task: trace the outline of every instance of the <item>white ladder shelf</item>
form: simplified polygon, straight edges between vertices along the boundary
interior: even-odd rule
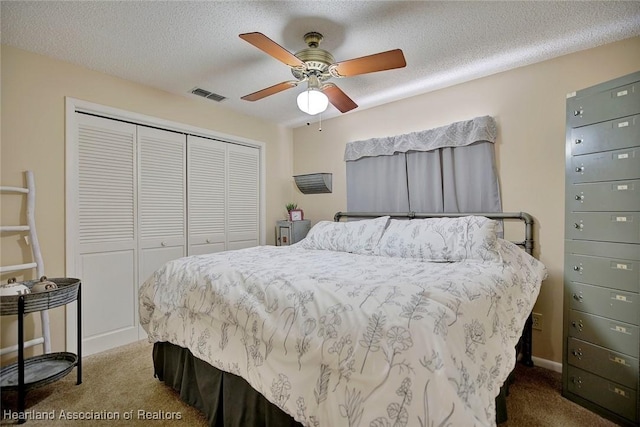
[[[0,232],[28,232],[29,239],[28,244],[32,250],[33,262],[4,266],[0,266],[0,273],[6,273],[16,271],[22,271],[36,268],[36,278],[44,277],[44,265],[37,236],[35,222],[35,183],[32,171],[25,171],[27,188],[6,186],[0,186],[0,193],[18,193],[26,195],[27,201],[27,225],[0,225]],[[42,336],[25,342],[24,345],[25,348],[43,344],[44,353],[51,353],[51,347],[49,321],[48,311],[43,309],[40,313],[42,329]],[[0,348],[0,355],[18,351],[18,345]]]

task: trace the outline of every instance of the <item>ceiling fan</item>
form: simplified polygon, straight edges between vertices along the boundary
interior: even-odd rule
[[[304,35],[304,40],[308,47],[293,54],[260,32],[239,34],[239,37],[278,60],[289,66],[296,80],[285,81],[242,97],[241,99],[249,101],[256,101],[296,86],[304,82],[308,82],[308,89],[298,96],[298,105],[301,110],[312,115],[325,110],[329,102],[343,113],[354,109],[359,106],[337,86],[327,81],[333,77],[340,78],[405,67],[406,63],[402,50],[397,49],[335,63],[334,57],[328,51],[318,48],[324,36],[317,32],[309,32]],[[316,97],[321,98],[321,106],[310,105]]]

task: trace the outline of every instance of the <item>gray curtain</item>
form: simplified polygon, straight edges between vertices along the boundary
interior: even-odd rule
[[[434,129],[393,137],[348,143],[344,154],[347,165],[347,210],[352,211],[389,212],[501,212],[502,210],[495,160],[494,143],[497,132],[493,118],[486,116]]]
[[[461,147],[449,147],[426,152],[407,152],[407,174],[409,194],[409,210],[417,212],[502,212],[501,203],[495,160],[493,143],[484,141]]]
[[[409,212],[409,203],[406,172],[406,159],[404,155],[364,157],[356,161],[347,163],[347,210],[351,212]]]

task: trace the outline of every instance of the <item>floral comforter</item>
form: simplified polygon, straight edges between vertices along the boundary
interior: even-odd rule
[[[145,282],[140,291],[140,319],[152,342],[166,341],[189,349],[195,356],[220,369],[244,377],[253,388],[305,426],[466,426],[495,425],[495,398],[515,363],[515,347],[547,271],[542,264],[513,244],[499,240],[502,262],[467,261],[444,263],[423,262],[409,259],[290,247],[260,247],[182,258],[168,263]]]

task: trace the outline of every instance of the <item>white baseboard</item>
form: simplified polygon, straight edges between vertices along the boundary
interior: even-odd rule
[[[547,369],[560,373],[562,372],[562,364],[558,362],[552,361],[545,359],[533,356],[532,355],[532,360],[535,366],[541,367]]]

